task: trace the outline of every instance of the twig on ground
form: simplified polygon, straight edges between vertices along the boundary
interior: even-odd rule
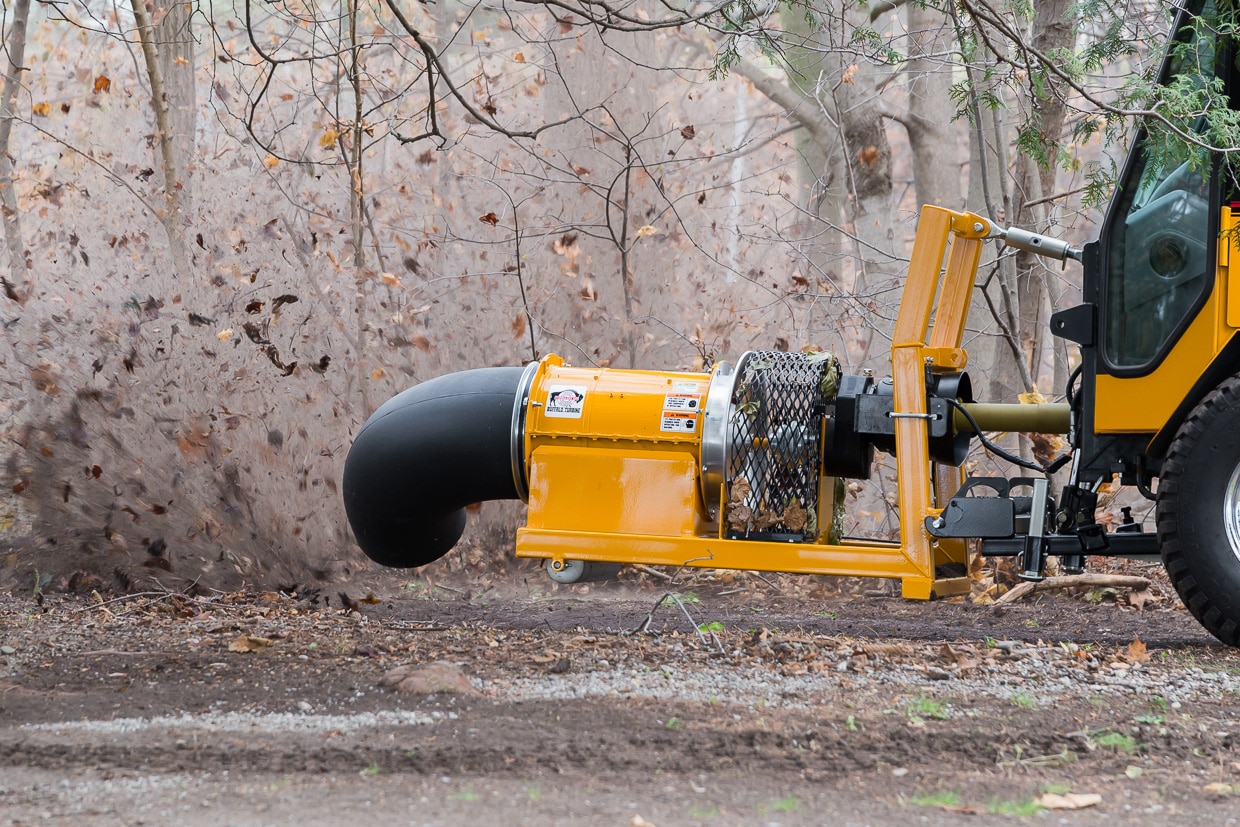
[[[774,588],[778,588],[777,584],[763,575],[763,573],[759,571],[751,571],[750,573],[757,577],[768,585]]]
[[[1112,575],[1096,573],[1087,573],[1078,575],[1049,577],[1043,580],[1025,582],[1015,587],[994,601],[993,606],[1011,603],[1037,591],[1079,586],[1129,588],[1136,590],[1148,588],[1152,582],[1144,577],[1129,575]]]
[[[660,578],[666,581],[673,581],[675,576],[643,564],[635,564],[631,567],[633,568],[655,577]]]
[[[86,651],[78,653],[78,657],[110,656],[131,657],[163,656],[170,657],[176,657],[178,653],[167,651],[141,651],[106,649]]]
[[[417,632],[429,632],[450,631],[452,627],[433,621],[404,621],[395,620],[391,621],[382,621],[381,625],[387,628],[397,629],[402,631]]]
[[[707,633],[691,614],[680,598],[680,595],[669,588],[659,598],[638,628],[634,630],[634,634],[642,634],[648,631],[658,608],[669,600],[678,606],[695,631],[702,643],[708,646],[713,642],[718,651],[722,654],[726,651],[721,641],[713,631],[709,632],[709,640]],[[682,571],[692,563],[713,559],[713,554],[703,557],[690,559],[684,562],[673,575],[667,576],[669,586],[673,585]]]
[[[97,603],[71,610],[71,614],[100,609],[116,603],[141,598],[148,598],[153,597],[157,599],[161,599],[181,593],[168,591],[169,592],[139,592],[120,596],[104,601],[100,595],[100,601]]]
[[[667,593],[667,596],[671,598],[682,611],[687,619],[695,630],[701,642],[705,645],[709,645],[712,641],[720,652],[724,652],[723,646],[717,635],[713,631],[709,632],[710,641],[707,638],[707,632],[703,630],[703,624],[698,624],[689,612],[681,600],[678,594],[672,593]]]

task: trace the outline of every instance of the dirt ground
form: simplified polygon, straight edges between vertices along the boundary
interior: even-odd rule
[[[1005,608],[960,602],[908,603],[868,584],[757,576],[680,583],[671,601],[658,585],[595,584],[564,587],[532,574],[474,594],[467,585],[392,578],[342,583],[319,592],[105,597],[16,594],[0,597],[0,822],[12,824],[369,824],[861,825],[978,824],[1235,824],[1240,807],[1240,653],[1218,645],[1158,587],[1137,608],[1115,590],[1038,594]]]

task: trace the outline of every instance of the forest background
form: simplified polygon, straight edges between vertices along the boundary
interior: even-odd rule
[[[374,408],[402,389],[446,372],[492,365],[517,365],[555,351],[574,364],[701,371],[750,349],[831,349],[851,373],[870,366],[881,375],[920,204],[963,208],[1081,244],[1091,238],[1133,120],[1135,85],[1150,81],[1170,22],[1168,4],[1006,0],[675,3],[577,0],[245,2],[6,0],[0,147],[3,223],[0,371],[4,482],[0,492],[0,582],[26,589],[134,587],[149,580],[219,586],[298,583],[365,565],[345,522],[339,480],[351,438]],[[966,342],[980,399],[1062,391],[1072,356],[1045,332],[1048,313],[1079,298],[1079,270],[1053,267],[988,246]],[[489,503],[471,515],[467,537],[441,566],[503,570],[521,506]],[[880,473],[849,514],[858,532],[887,534],[896,528],[891,477]]]

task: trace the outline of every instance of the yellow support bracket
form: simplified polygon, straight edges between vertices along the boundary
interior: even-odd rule
[[[928,347],[923,349],[924,358],[932,368],[947,371],[959,371],[964,369],[968,362],[968,355],[965,349],[957,347]]]
[[[983,240],[991,233],[991,222],[980,216],[926,205],[922,211],[893,338],[892,373],[895,390],[897,488],[901,519],[901,551],[916,574],[902,577],[902,593],[906,598],[921,599],[968,591],[967,576],[938,578],[935,572],[941,564],[967,562],[963,541],[935,541],[924,528],[924,518],[935,513],[959,485],[959,471],[954,468],[956,485],[952,486],[930,460],[926,414],[925,368],[960,371],[967,363],[967,351],[961,346]]]
[[[975,214],[965,212],[959,213],[953,212],[951,218],[951,231],[960,238],[975,239],[983,239],[989,237],[993,227],[990,220]]]

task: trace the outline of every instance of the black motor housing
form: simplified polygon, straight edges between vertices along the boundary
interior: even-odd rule
[[[894,386],[890,377],[880,381],[865,375],[846,375],[841,377],[834,415],[828,418],[823,446],[823,475],[852,479],[870,479],[874,448],[895,455],[895,419],[890,415],[894,410]],[[964,371],[942,374],[930,374],[927,379],[927,411],[929,415],[929,448],[932,459],[942,464],[960,466],[966,458],[972,435],[966,432],[957,433],[952,426],[953,413],[948,399],[966,403],[974,401],[969,377]]]

